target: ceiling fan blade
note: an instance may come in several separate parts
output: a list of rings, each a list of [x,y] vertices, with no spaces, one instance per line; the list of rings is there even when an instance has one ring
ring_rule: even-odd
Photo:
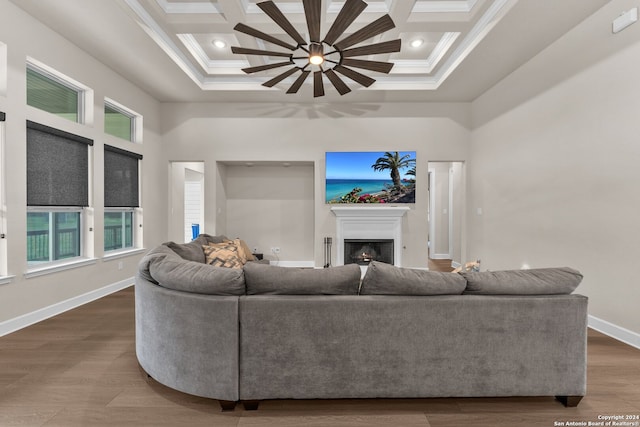
[[[292,94],[297,93],[300,88],[304,82],[311,72],[309,71],[302,71],[301,75],[300,75],[292,85],[287,91],[286,93],[288,94]]]
[[[401,48],[401,39],[385,42],[344,50],[342,53],[342,57],[350,57],[359,56],[380,54],[396,52],[400,52]]]
[[[289,21],[275,4],[273,1],[265,1],[256,4],[264,12],[281,28],[299,44],[301,45],[305,45],[308,43],[293,26],[290,21]]]
[[[303,0],[303,4],[309,32],[310,40],[311,42],[320,43],[321,41],[320,37],[321,17],[321,0]]]
[[[395,64],[388,62],[373,61],[354,59],[346,58],[342,60],[342,65],[347,66],[364,69],[388,74]]]
[[[294,46],[274,37],[241,23],[238,23],[233,29],[243,33],[263,40],[286,48],[292,51],[296,50],[298,46]]]
[[[334,22],[325,37],[324,42],[332,46],[337,39],[355,20],[366,8],[367,4],[362,0],[347,0],[337,16]]]
[[[269,51],[265,50],[251,49],[233,46],[231,47],[232,53],[237,54],[257,55],[268,56],[291,57],[291,53],[281,52]]]
[[[372,85],[375,81],[375,79],[360,73],[354,70],[345,67],[338,64],[333,70],[337,71],[347,77],[363,86],[368,87]]]
[[[285,61],[287,62],[282,62],[251,67],[242,69],[245,73],[249,74],[267,70],[276,68],[288,65],[292,65],[294,61]]]
[[[333,85],[340,94],[340,95],[344,95],[350,92],[351,90],[337,74],[331,69],[326,71],[325,73]]]
[[[392,19],[388,14],[371,23],[342,40],[334,44],[334,47],[342,51],[349,47],[361,42],[392,29],[396,27]]]
[[[314,97],[320,97],[325,95],[323,81],[323,72],[321,71],[318,71],[314,72]]]
[[[299,69],[298,67],[294,67],[281,74],[262,84],[264,86],[268,87],[272,87],[286,78],[298,71]]]

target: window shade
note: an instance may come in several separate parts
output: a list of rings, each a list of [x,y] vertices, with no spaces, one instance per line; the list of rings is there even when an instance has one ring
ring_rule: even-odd
[[[104,180],[105,184],[104,195],[104,207],[139,207],[138,168],[138,161],[142,159],[141,155],[106,145],[104,147]]]
[[[88,206],[88,146],[93,144],[92,140],[29,121],[27,121],[27,206]]]

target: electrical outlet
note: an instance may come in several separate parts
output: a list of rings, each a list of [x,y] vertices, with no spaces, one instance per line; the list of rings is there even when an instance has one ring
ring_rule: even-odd
[[[272,253],[275,254],[279,254],[280,252],[280,248],[278,247],[272,247],[271,250]]]

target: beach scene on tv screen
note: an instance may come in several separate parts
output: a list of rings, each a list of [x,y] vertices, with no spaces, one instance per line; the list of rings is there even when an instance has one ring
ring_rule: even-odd
[[[344,203],[415,203],[416,152],[411,151],[381,152],[326,152],[326,183],[325,188],[326,202],[331,204]]]

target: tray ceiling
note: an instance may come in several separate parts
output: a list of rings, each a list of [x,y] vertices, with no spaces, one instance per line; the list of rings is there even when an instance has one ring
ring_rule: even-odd
[[[273,90],[260,85],[283,70],[273,70],[249,76],[240,69],[283,60],[276,58],[237,55],[231,54],[230,45],[259,49],[270,48],[263,41],[232,30],[239,21],[283,40],[292,39],[255,5],[261,0],[176,1],[160,0],[124,0],[149,35],[202,90],[247,91]],[[436,90],[505,15],[518,0],[367,0],[368,7],[348,29],[345,35],[352,33],[385,14],[390,14],[397,27],[362,44],[377,43],[398,38],[402,39],[402,50],[398,53],[371,56],[372,60],[389,61],[395,64],[389,75],[370,75],[377,80],[371,88],[359,90]],[[276,4],[304,37],[308,37],[302,0],[277,0]],[[322,9],[322,33],[325,33],[343,6],[345,1],[325,0]],[[294,78],[283,81],[282,86],[288,87]],[[357,88],[357,84],[350,82],[350,86]],[[422,42],[418,47],[411,44]]]
[[[260,49],[271,46],[255,38],[232,30],[236,24],[242,23],[284,40],[291,40],[256,4],[261,0],[116,0],[89,2],[85,0],[10,0],[15,4],[161,101],[313,102],[311,78],[296,95],[284,94],[294,77],[285,80],[274,88],[266,88],[261,84],[283,71],[279,69],[247,75],[240,69],[281,61],[277,58],[231,54],[231,46]],[[341,97],[331,85],[321,102],[339,102],[472,101],[609,1],[604,0],[366,0],[368,6],[344,34],[350,34],[388,13],[396,24],[395,29],[362,43],[366,45],[401,38],[401,52],[360,58],[395,63],[390,74],[366,72],[377,81],[368,89],[346,79],[353,92]],[[275,0],[276,4],[304,37],[309,37],[301,0]],[[323,0],[322,6],[321,34],[326,33],[344,4],[344,0]],[[419,47],[411,46],[414,40],[424,41]],[[223,47],[215,46],[216,41],[224,43]]]

